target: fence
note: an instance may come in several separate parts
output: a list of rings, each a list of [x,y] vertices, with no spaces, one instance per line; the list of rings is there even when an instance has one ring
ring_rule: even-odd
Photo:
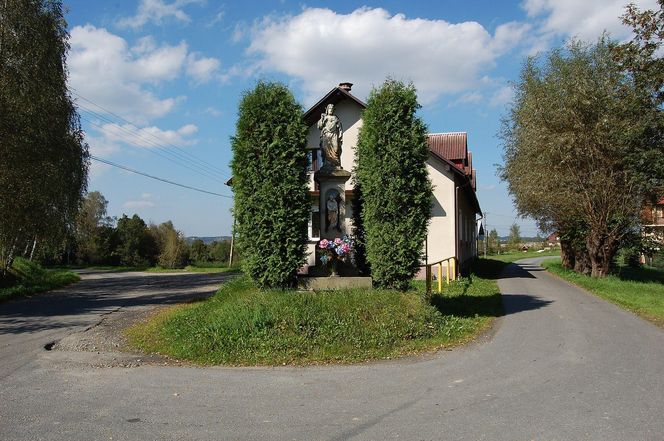
[[[438,292],[442,292],[443,288],[443,263],[445,267],[445,276],[446,284],[457,279],[457,262],[456,257],[451,257],[432,263],[426,264],[426,289],[427,293],[431,293],[432,289],[433,266],[437,266],[437,287]]]

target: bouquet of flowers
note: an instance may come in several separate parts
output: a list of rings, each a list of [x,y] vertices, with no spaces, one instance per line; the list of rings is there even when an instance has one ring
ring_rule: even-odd
[[[332,240],[322,239],[317,246],[322,250],[326,250],[320,258],[321,262],[325,265],[332,261],[345,261],[352,250],[353,243],[351,238],[345,234],[342,238],[336,238]]]

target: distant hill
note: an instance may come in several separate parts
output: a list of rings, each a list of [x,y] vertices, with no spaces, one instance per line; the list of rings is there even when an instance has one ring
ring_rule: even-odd
[[[231,240],[231,236],[207,236],[203,237],[193,236],[189,236],[191,237],[186,237],[187,244],[191,244],[194,240],[200,239],[201,240],[207,245],[215,241],[229,241]]]

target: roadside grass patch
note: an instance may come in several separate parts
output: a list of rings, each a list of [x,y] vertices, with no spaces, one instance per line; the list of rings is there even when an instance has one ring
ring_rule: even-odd
[[[8,275],[4,280],[0,280],[0,301],[19,296],[27,295],[59,288],[70,284],[79,281],[80,277],[76,274],[67,270],[58,270],[44,269],[38,264],[22,258],[16,258]]]
[[[427,299],[419,281],[407,292],[356,289],[325,292],[303,292],[258,289],[244,276],[225,283],[215,296],[204,301],[167,308],[125,331],[130,344],[146,352],[157,353],[206,365],[263,365],[337,363],[348,363],[390,358],[448,347],[467,342],[489,327],[493,318],[502,314],[502,306],[496,281],[474,276],[446,286],[445,292]]]
[[[145,272],[156,273],[184,273],[188,272],[199,273],[214,273],[233,272],[239,269],[235,267],[219,266],[203,266],[187,265],[186,267],[174,269],[158,267],[153,267],[145,269]]]
[[[512,251],[500,254],[492,255],[488,256],[488,260],[489,259],[497,260],[510,263],[521,259],[528,258],[533,258],[551,256],[560,256],[560,248],[550,250],[541,252],[529,251],[525,252],[519,251]]]
[[[642,268],[636,268],[620,267],[615,273],[604,278],[592,278],[564,268],[558,260],[549,260],[541,263],[547,270],[570,282],[575,284],[595,294],[600,297],[637,314],[661,327],[664,327],[664,270],[646,267]]]

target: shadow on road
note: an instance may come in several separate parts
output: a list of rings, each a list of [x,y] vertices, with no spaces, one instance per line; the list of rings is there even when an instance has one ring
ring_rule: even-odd
[[[430,300],[437,309],[445,314],[450,314],[460,317],[497,317],[546,307],[551,301],[541,299],[525,293],[510,293],[496,294],[489,296],[468,296],[464,293],[459,296],[448,297],[442,296],[435,296]],[[473,274],[484,279],[537,279],[531,272],[544,270],[535,264],[507,264],[501,261],[489,259],[483,259],[473,266]],[[472,276],[468,279],[472,282]]]
[[[185,274],[187,275],[151,276],[128,275],[124,277],[116,277],[84,280],[67,288],[38,295],[34,297],[6,303],[0,305],[0,334],[32,332],[49,329],[82,325],[90,322],[81,316],[92,313],[102,314],[120,308],[140,306],[175,304],[211,296],[218,290],[220,284],[233,275],[225,274]]]

